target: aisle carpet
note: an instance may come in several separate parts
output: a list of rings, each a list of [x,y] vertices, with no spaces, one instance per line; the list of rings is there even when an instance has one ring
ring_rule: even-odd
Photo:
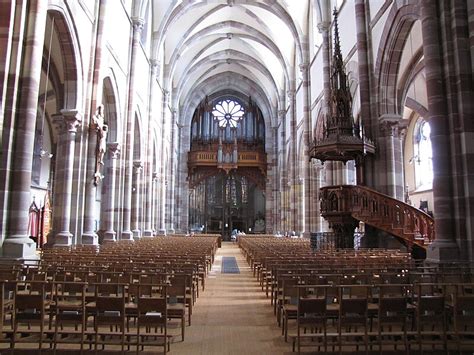
[[[222,264],[221,273],[239,274],[240,272],[237,262],[235,257],[222,257]]]

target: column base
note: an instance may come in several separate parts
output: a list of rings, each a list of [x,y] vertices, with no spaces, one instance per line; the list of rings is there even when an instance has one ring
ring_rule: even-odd
[[[455,242],[447,241],[440,241],[435,240],[431,245],[429,245],[426,251],[427,252],[427,256],[425,261],[428,263],[437,263],[454,262],[459,261],[459,255],[460,255],[458,246]]]
[[[170,228],[167,230],[167,234],[175,234],[175,229],[174,228]]]
[[[124,241],[128,241],[132,242],[134,241],[133,234],[131,231],[123,231],[121,234],[121,240]]]
[[[166,229],[159,229],[157,233],[157,235],[161,235],[164,236],[168,233],[166,233]]]
[[[117,241],[116,238],[116,232],[114,231],[106,231],[104,234],[103,244],[104,243],[113,243]]]
[[[311,233],[306,231],[301,234],[302,238],[309,239],[310,239],[311,235]]]
[[[85,245],[98,245],[98,235],[95,233],[84,233],[82,236],[82,244]]]
[[[136,240],[142,239],[141,238],[141,231],[137,229],[132,231],[133,235],[133,239]]]
[[[143,237],[149,238],[147,237],[153,237],[153,230],[144,230],[143,235]]]
[[[71,246],[72,244],[72,239],[73,235],[69,232],[65,231],[64,232],[60,232],[56,234],[55,239],[54,247],[60,247]]]
[[[23,259],[32,260],[37,260],[40,258],[36,253],[36,243],[31,239],[26,236],[13,235],[6,238],[3,244],[2,249],[2,258],[19,260]]]

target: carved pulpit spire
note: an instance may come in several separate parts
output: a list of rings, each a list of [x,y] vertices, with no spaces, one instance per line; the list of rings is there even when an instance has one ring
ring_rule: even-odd
[[[331,86],[330,111],[323,125],[323,137],[318,137],[311,150],[311,157],[323,161],[341,161],[345,163],[349,160],[359,160],[368,153],[374,153],[375,149],[373,143],[363,137],[361,134],[359,126],[355,124],[352,114],[352,99],[345,70],[341,52],[337,17],[339,12],[335,9],[333,14],[334,16],[334,48],[330,81]]]

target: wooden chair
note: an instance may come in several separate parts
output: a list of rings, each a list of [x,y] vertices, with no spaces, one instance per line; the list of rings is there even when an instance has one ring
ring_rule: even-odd
[[[324,348],[324,352],[327,353],[327,317],[326,298],[298,298],[297,323],[297,335],[296,339],[298,355],[301,351],[301,346],[305,345],[318,346],[318,353],[322,345]],[[303,339],[309,340],[309,344],[304,344]],[[303,334],[301,333],[301,329],[303,329]],[[293,344],[293,352],[294,350],[294,342]]]
[[[446,351],[447,347],[447,330],[445,302],[444,295],[428,295],[424,296],[418,290],[415,305],[415,317],[416,329],[412,332],[407,332],[410,339],[409,345],[417,345],[419,353],[423,353],[427,345],[432,347],[427,352],[432,352],[437,348]]]
[[[408,353],[407,335],[408,325],[407,298],[403,296],[395,296],[385,295],[382,287],[381,294],[379,300],[378,307],[377,328],[377,332],[379,351],[383,352],[385,346],[393,346],[396,352],[399,345]]]
[[[341,292],[338,323],[338,331],[339,349],[341,353],[343,346],[355,346],[358,351],[362,338],[362,343],[366,352],[368,351],[368,302],[367,298],[346,298],[342,297],[342,287]]]
[[[44,342],[51,343],[51,335],[47,326],[48,322],[47,316],[49,308],[50,284],[40,281],[31,281],[29,282],[18,282],[14,296],[14,305],[13,332],[11,340],[11,348],[14,349],[16,344],[25,343],[37,343],[40,351]]]
[[[53,290],[53,302],[51,306],[52,316],[54,315],[55,324],[54,335],[54,349],[56,349],[58,344],[78,344],[82,352],[84,346],[86,325],[86,284],[81,282],[55,282]]]
[[[122,352],[124,351],[125,341],[125,292],[123,291],[113,295],[108,294],[104,295],[100,294],[100,289],[99,285],[96,285],[96,294],[94,302],[94,333],[95,337],[94,344],[94,348],[97,353],[98,345],[102,345],[102,349],[105,349],[105,345],[120,345]],[[117,290],[124,289],[124,285],[111,285]]]
[[[137,335],[137,355],[141,349],[143,352],[145,346],[163,346],[163,352],[165,353],[169,351],[171,338],[168,334],[167,329],[167,301],[166,292],[165,290],[162,297],[139,297],[137,307],[137,323],[136,327]]]
[[[167,301],[168,299],[167,314],[169,319],[179,319],[181,324],[181,335],[182,341],[184,341],[185,333],[186,304],[186,282],[174,282],[176,283],[167,286]],[[177,279],[173,281],[180,280]]]
[[[184,284],[185,294],[182,296],[176,295],[177,299],[180,303],[184,303],[187,310],[188,320],[188,325],[191,325],[191,320],[194,300],[193,299],[193,285],[192,287],[193,282],[192,278],[193,278],[192,274],[175,273],[170,280],[172,285],[176,286],[176,290],[181,288]]]
[[[466,352],[474,352],[474,295],[468,295],[458,294],[455,299],[453,312],[454,334],[450,334],[455,344],[455,348],[459,353]]]

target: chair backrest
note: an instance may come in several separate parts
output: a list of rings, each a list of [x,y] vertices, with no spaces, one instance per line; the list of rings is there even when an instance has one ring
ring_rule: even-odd
[[[99,297],[96,297],[96,309],[98,313],[117,311],[118,312],[123,312],[125,308],[124,298],[122,297],[101,296],[97,296]]]
[[[464,328],[469,327],[471,330],[474,329],[474,295],[460,295],[458,294],[455,300],[454,316],[454,320],[456,325],[456,330],[461,330]]]
[[[340,306],[339,319],[341,325],[348,324],[356,324],[367,325],[368,316],[367,318],[368,303],[367,299],[361,298],[341,298],[340,302]]]
[[[299,298],[298,307],[298,311],[300,315],[309,317],[314,316],[325,316],[327,311],[326,302],[325,298]]]
[[[386,297],[382,296],[379,300],[379,310],[378,315],[379,323],[392,323],[396,322],[398,323],[402,323],[406,322],[407,316],[407,297]]]
[[[139,297],[137,306],[138,314],[138,326],[143,325],[153,326],[162,325],[166,325],[167,315],[167,302],[166,298],[148,297]]]

